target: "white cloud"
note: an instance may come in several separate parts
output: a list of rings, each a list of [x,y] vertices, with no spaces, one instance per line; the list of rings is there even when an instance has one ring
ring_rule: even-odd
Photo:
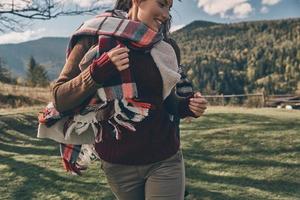
[[[263,6],[262,7],[260,10],[261,13],[265,14],[269,12],[269,7],[267,6],[272,6],[279,3],[281,0],[262,0],[262,2],[261,2]]]
[[[58,2],[68,5],[76,5],[83,8],[87,8],[93,5],[100,6],[110,5],[114,3],[115,3],[116,0],[56,0],[54,1]]]
[[[186,25],[183,24],[179,24],[181,25],[177,25],[171,26],[170,32],[173,32],[182,28]]]
[[[0,44],[11,43],[17,43],[24,42],[29,40],[36,39],[42,36],[42,32],[43,33],[47,30],[44,28],[40,28],[42,29],[34,30],[28,30],[24,32],[13,32],[7,33],[3,35],[0,36]]]
[[[265,14],[269,12],[269,8],[265,6],[263,6],[260,11],[261,13]]]
[[[85,8],[89,7],[93,5],[98,6],[105,6],[110,5],[116,2],[116,0],[54,0],[55,3],[57,3],[65,5],[75,5],[80,7]],[[14,9],[20,9],[25,8],[28,6],[32,5],[33,1],[31,0],[14,0]],[[1,9],[4,10],[11,10],[11,8],[12,0],[1,0]]]
[[[233,13],[234,13],[236,18],[246,18],[252,11],[253,10],[251,5],[248,3],[244,3],[240,4],[235,7],[234,6]]]
[[[198,6],[204,10],[204,11],[210,15],[220,15],[220,17],[225,18],[244,18],[248,16],[253,10],[252,6],[247,2],[250,0],[197,0],[198,2]]]
[[[262,4],[265,5],[274,5],[280,2],[282,0],[262,0]]]

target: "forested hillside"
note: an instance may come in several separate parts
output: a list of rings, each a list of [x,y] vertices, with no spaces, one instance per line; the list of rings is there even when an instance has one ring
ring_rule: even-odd
[[[182,50],[183,64],[187,66],[188,75],[193,82],[196,88],[201,90],[203,94],[235,94],[259,92],[265,91],[268,94],[282,94],[300,92],[300,19],[287,19],[283,20],[267,21],[244,22],[232,24],[219,24],[211,22],[201,21],[196,21],[177,31],[171,34],[178,43]],[[65,61],[65,51],[68,40],[67,38],[43,38],[39,40],[16,44],[0,45],[0,57],[12,73],[16,75],[26,76],[27,65],[32,55],[37,61],[45,67],[51,80],[57,77]]]
[[[199,22],[195,22],[174,33],[173,36],[177,41],[182,50],[183,64],[188,66],[188,73],[197,89],[199,89],[205,94],[233,94],[250,93],[258,91],[264,91],[269,94],[292,93],[300,89],[300,19],[288,19],[286,20],[247,22],[232,24],[218,24]]]

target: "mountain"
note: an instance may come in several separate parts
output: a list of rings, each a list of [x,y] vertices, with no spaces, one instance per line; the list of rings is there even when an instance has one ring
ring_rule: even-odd
[[[177,42],[180,47],[182,56],[182,64],[186,65],[186,70],[195,87],[205,94],[234,94],[259,92],[263,91],[270,94],[287,93],[293,93],[300,90],[300,18],[279,20],[244,22],[228,24],[222,24],[204,21],[195,21],[180,29],[172,33],[172,36]],[[68,42],[68,38],[43,38],[38,40],[26,42],[18,44],[10,44],[0,45],[0,58],[4,59],[6,63],[14,74],[22,76],[26,76],[26,65],[30,56],[34,56],[38,63],[45,65],[51,79],[56,78],[64,64],[65,60],[65,50]]]
[[[29,60],[30,56],[33,56],[37,62],[45,66],[49,76],[51,80],[52,79],[56,78],[59,72],[63,66],[65,61],[66,49],[69,38],[64,38],[49,37],[43,38],[37,40],[16,44],[4,44],[0,45],[0,56],[13,74],[17,76],[26,77],[27,64]]]
[[[33,56],[38,63],[43,65],[46,69],[47,73],[51,80],[55,79],[57,77],[65,62],[65,53],[69,38],[50,37],[46,37],[40,39],[21,43],[15,44],[0,44],[0,57],[6,64],[13,75],[17,76],[26,77],[27,66],[30,57]],[[207,27],[217,24],[213,22],[201,21],[195,21],[183,28],[182,30],[191,29],[195,29],[201,27]]]
[[[194,30],[200,28],[206,28],[216,25],[223,25],[218,23],[206,21],[201,20],[197,20],[195,21],[194,21],[187,25],[181,29],[180,28],[181,33],[183,31],[187,31]]]
[[[290,19],[267,21],[263,21],[245,22],[229,24],[213,24],[207,23],[207,26],[203,26],[203,22],[195,22],[177,31],[172,34],[173,38],[177,41],[182,53],[182,63],[187,66],[186,70],[195,87],[205,94],[235,94],[259,92],[265,92],[269,94],[288,93],[294,93],[300,90],[300,19]]]

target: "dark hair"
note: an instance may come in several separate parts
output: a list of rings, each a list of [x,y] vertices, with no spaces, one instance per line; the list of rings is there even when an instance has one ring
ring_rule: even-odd
[[[171,25],[172,20],[172,16],[170,15],[169,14],[169,18],[163,25],[163,34],[164,38],[168,39],[169,38]]]
[[[132,6],[132,0],[117,0],[115,4],[114,9],[121,10],[126,12],[130,11],[129,10]]]
[[[177,43],[174,39],[170,38],[166,39],[165,41],[171,45],[175,52],[178,64],[179,66],[181,63],[181,52],[179,47]]]
[[[114,10],[121,10],[126,12],[130,12],[129,11],[132,6],[132,0],[117,0],[114,7]],[[171,22],[171,14],[169,20],[168,20],[163,24],[164,28],[163,26],[163,34],[165,39],[169,38]]]

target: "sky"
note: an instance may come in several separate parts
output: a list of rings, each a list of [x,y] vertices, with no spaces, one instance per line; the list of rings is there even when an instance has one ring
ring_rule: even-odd
[[[174,31],[196,20],[201,20],[222,23],[234,23],[244,21],[249,21],[266,20],[292,18],[300,18],[300,0],[182,0],[181,2],[174,0],[173,6],[171,12],[173,19],[171,30]],[[22,32],[16,32],[0,33],[0,44],[9,43],[18,43],[36,39],[43,37],[69,37],[82,22],[92,17],[93,16],[75,16],[71,17],[61,17],[46,21],[32,21],[30,26],[26,27]],[[62,0],[66,3],[72,2],[83,8],[89,6],[92,0]],[[111,8],[116,0],[99,0],[99,2],[105,5],[109,8]],[[0,0],[4,2],[9,0]]]

